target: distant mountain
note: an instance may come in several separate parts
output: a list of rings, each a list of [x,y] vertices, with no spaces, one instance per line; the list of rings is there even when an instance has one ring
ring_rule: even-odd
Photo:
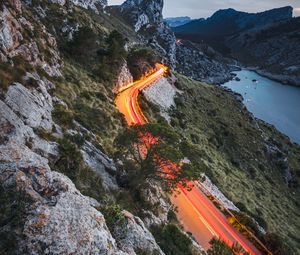
[[[192,21],[192,19],[190,17],[186,16],[182,17],[175,17],[165,18],[164,21],[171,27],[176,27],[184,25]]]
[[[287,21],[277,23],[267,26],[248,30],[226,38],[225,44],[230,50],[232,56],[238,59],[242,62],[248,65],[259,67],[259,72],[264,75],[276,80],[298,86],[300,86],[300,16]]]
[[[205,41],[222,52],[226,52],[226,47],[223,42],[225,37],[232,36],[248,29],[252,29],[256,27],[260,27],[277,22],[290,20],[293,16],[293,8],[289,6],[275,9],[255,14],[237,11],[233,9],[220,10],[213,14],[210,18],[197,20],[192,21],[184,25],[173,28],[173,30],[178,37],[191,40],[197,42]]]

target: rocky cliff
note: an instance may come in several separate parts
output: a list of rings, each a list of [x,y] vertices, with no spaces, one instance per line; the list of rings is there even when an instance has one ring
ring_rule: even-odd
[[[230,79],[230,69],[228,66],[229,61],[219,56],[215,57],[218,55],[213,49],[210,49],[210,54],[205,51],[203,47],[193,45],[189,42],[183,43],[177,40],[174,34],[165,22],[164,22],[162,14],[163,6],[163,1],[153,1],[127,0],[119,8],[121,17],[127,21],[144,40],[144,44],[148,45],[157,51],[159,55],[164,56],[164,60],[172,69],[198,80],[204,81],[213,84],[218,84]]]
[[[94,37],[97,30],[99,37],[89,46],[99,47],[100,34],[106,38],[112,22],[102,9],[105,5],[106,1],[42,1],[36,2],[15,0],[0,2],[0,9],[0,142],[0,254],[92,254],[131,255],[143,253],[150,254],[164,254],[149,230],[141,219],[124,210],[118,210],[122,225],[113,226],[109,224],[115,216],[111,214],[116,195],[120,192],[116,177],[116,166],[113,160],[104,153],[105,141],[115,135],[117,123],[121,123],[121,117],[114,111],[112,85],[105,87],[106,82],[103,77],[101,82],[85,70],[74,57],[72,64],[65,46],[71,47],[75,40],[80,45],[78,33],[86,26],[84,31]],[[123,58],[115,67],[121,74],[108,81],[116,81],[118,87],[133,79]],[[148,222],[157,221],[157,216],[150,211],[146,210]],[[107,110],[112,111],[101,130],[96,129],[102,122]],[[90,114],[98,121],[96,125],[88,119],[83,119],[80,113],[84,110],[83,116]],[[157,206],[159,199],[156,192],[151,199]],[[102,26],[97,22],[104,17],[109,21]],[[92,100],[94,104],[92,109],[87,106]],[[109,130],[109,136],[102,133],[105,129]],[[73,17],[72,21],[66,19],[68,15]],[[101,61],[101,68],[105,67],[106,63]],[[169,208],[163,212],[164,218],[168,212]],[[93,57],[85,55],[91,62]],[[61,24],[68,28],[63,30]],[[75,107],[74,102],[81,105]]]

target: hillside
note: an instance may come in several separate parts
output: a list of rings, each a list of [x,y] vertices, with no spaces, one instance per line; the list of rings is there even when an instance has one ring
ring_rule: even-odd
[[[226,39],[226,44],[231,50],[233,56],[239,59],[244,63],[251,66],[255,66],[259,68],[261,74],[273,79],[296,86],[300,86],[300,18],[294,18],[288,21],[277,23],[270,26],[258,29],[251,29]]]
[[[206,19],[196,20],[182,26],[177,27],[173,29],[177,36],[181,38],[189,39],[193,41],[198,42],[204,41],[213,46],[217,49],[223,52],[226,52],[226,46],[223,42],[224,38],[241,32],[246,30],[268,25],[276,22],[290,20],[292,17],[293,10],[292,7],[285,7],[271,10],[256,14],[241,12],[231,9],[220,10],[215,13],[210,17]]]
[[[300,86],[300,77],[299,72],[300,68],[299,53],[299,18],[292,18],[292,7],[284,7],[260,13],[254,14],[239,12],[235,10],[231,9],[217,11],[213,16],[205,20],[199,20],[193,21],[185,25],[174,28],[173,29],[177,37],[190,40],[197,43],[206,43],[227,57],[236,59],[240,61],[242,65],[254,67],[262,75],[281,82],[297,86]]]
[[[289,142],[289,139],[281,134],[273,127],[256,119],[245,109],[240,101],[239,96],[222,88],[201,83],[175,73],[177,79],[175,85],[179,92],[175,98],[175,106],[166,108],[162,100],[152,100],[149,92],[145,92],[146,98],[150,98],[151,105],[147,107],[148,117],[155,121],[162,121],[159,112],[163,112],[162,116],[170,115],[169,121],[173,128],[180,134],[182,138],[191,144],[190,150],[186,152],[189,159],[194,159],[201,165],[201,169],[242,212],[254,218],[267,232],[275,233],[285,238],[285,243],[294,250],[297,255],[300,249],[297,236],[299,235],[299,205],[298,201],[300,195],[298,170],[300,165],[299,157],[300,147]],[[164,90],[168,91],[167,85],[159,87],[160,94],[164,94]],[[292,251],[282,251],[277,254],[292,254]],[[257,231],[258,236],[264,241],[264,237]],[[291,174],[292,178],[288,180],[287,177]]]
[[[150,86],[144,96],[138,95],[136,107],[141,109],[152,123],[150,127],[160,143],[156,148],[163,152],[167,162],[174,159],[179,166],[186,165],[185,161],[190,161],[188,170],[177,171],[179,181],[184,184],[189,180],[199,180],[217,185],[214,190],[230,207],[239,219],[261,239],[268,248],[280,255],[299,253],[299,188],[300,148],[273,128],[253,118],[241,105],[239,96],[215,86],[196,81],[191,78],[215,84],[230,78],[230,61],[206,45],[183,41],[183,45],[178,44],[172,31],[164,24],[162,15],[163,1],[127,0],[122,6],[108,7],[106,0],[34,1],[6,0],[0,3],[0,208],[0,254],[18,254],[165,255],[203,255],[207,254],[176,217],[176,210],[170,200],[170,182],[175,180],[162,177],[161,168],[152,167],[157,157],[156,150],[152,151],[153,161],[139,153],[134,135],[141,141],[140,133],[127,127],[125,116],[119,113],[115,103],[118,91],[136,80],[142,82],[145,75],[155,74],[157,63],[164,63],[170,71]],[[231,248],[219,240],[213,240],[211,248],[212,253],[219,249],[233,255]]]
[[[163,62],[169,65],[171,69],[192,77],[200,81],[208,82],[214,84],[220,84],[232,78],[230,73],[232,69],[229,64],[233,62],[232,61],[221,56],[211,48],[204,47],[201,45],[196,45],[192,43],[188,43],[182,44],[178,43],[174,34],[170,28],[164,23],[162,13],[163,5],[163,1],[158,1],[154,3],[151,1],[126,1],[124,4],[118,7],[111,7],[110,12],[122,22],[133,27],[137,34],[143,38],[143,45],[146,45],[158,52],[160,56],[163,56]]]

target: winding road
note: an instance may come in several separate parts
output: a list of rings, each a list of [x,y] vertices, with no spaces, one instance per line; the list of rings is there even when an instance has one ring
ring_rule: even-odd
[[[237,243],[247,252],[252,255],[258,255],[262,254],[253,244],[240,233],[230,225],[227,223],[227,219],[223,213],[213,204],[201,190],[198,183],[194,183],[194,187],[191,192],[181,187],[178,187],[180,194],[172,195],[171,200],[172,204],[178,209],[177,216],[186,231],[190,232],[200,245],[205,249],[209,249],[209,241],[214,237],[220,238],[230,246]],[[116,98],[115,103],[119,111],[124,114],[128,125],[132,125],[136,124],[141,125],[147,123],[147,120],[141,110],[138,103],[138,95],[140,91],[149,86],[164,76],[167,70],[165,66],[158,64],[156,67],[156,71],[144,78],[128,85],[120,90]],[[266,252],[266,254],[272,254],[270,253]]]

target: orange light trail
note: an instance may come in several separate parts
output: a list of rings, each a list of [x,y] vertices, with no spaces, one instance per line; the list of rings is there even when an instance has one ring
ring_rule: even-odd
[[[227,219],[224,214],[220,212],[195,183],[189,183],[194,187],[192,191],[188,191],[183,187],[178,185],[179,195],[172,195],[171,201],[178,209],[177,216],[186,230],[192,233],[196,240],[205,248],[209,248],[209,242],[214,236],[224,241],[227,245],[232,246],[237,242],[247,252],[252,255],[260,255],[262,254],[253,244],[234,228],[228,224]],[[119,111],[124,114],[126,120],[129,125],[142,125],[148,122],[141,110],[138,103],[138,96],[139,92],[163,77],[168,69],[163,65],[157,63],[156,69],[153,73],[139,80],[129,84],[121,89],[117,95],[115,103]],[[172,172],[166,165],[161,167],[168,173]],[[271,254],[269,251],[265,254]],[[174,164],[172,167],[177,168]]]

